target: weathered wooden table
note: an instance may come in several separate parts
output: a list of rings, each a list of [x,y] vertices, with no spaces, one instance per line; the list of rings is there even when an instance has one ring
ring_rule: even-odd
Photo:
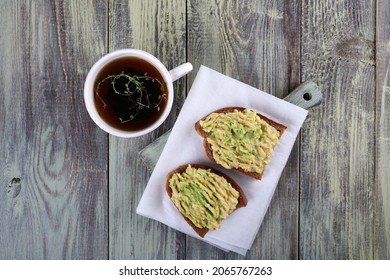
[[[116,1],[107,0],[73,1],[25,1],[3,0],[0,12],[0,259],[240,259],[244,257],[233,253],[227,253],[171,229],[159,223],[135,214],[135,209],[151,174],[140,161],[138,152],[172,127],[201,64],[282,98],[303,81],[311,79],[321,86],[324,102],[310,111],[283,174],[267,214],[247,259],[390,259],[390,4],[388,0],[300,1],[220,1],[180,0]],[[109,136],[97,127],[88,116],[83,101],[83,83],[88,70],[99,57],[110,51],[128,47],[143,49],[154,54],[169,68],[188,61],[194,65],[194,72],[175,83],[176,99],[170,117],[157,131],[137,139],[123,139]]]

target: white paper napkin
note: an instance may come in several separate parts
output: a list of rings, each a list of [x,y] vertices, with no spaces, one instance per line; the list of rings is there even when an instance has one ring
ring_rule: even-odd
[[[307,115],[307,111],[236,80],[221,74],[205,66],[201,66],[168,140],[151,176],[137,208],[137,213],[143,216],[157,220],[175,229],[202,240],[226,251],[233,251],[244,256],[249,248],[250,249],[258,231],[273,195],[298,133]],[[287,127],[279,142],[275,148],[269,164],[266,168],[261,180],[256,180],[235,171],[223,169],[212,163],[206,156],[203,146],[203,140],[194,129],[194,124],[212,111],[228,106],[237,106],[250,108],[273,120],[282,124]],[[207,164],[224,172],[237,182],[245,192],[248,202],[246,207],[238,209],[222,222],[220,230],[210,231],[201,239],[185,221],[167,195],[165,188],[167,174],[179,166],[188,163],[196,163]]]

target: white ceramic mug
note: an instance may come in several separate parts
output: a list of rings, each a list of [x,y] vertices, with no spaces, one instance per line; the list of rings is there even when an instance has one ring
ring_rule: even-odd
[[[172,107],[174,96],[173,82],[182,77],[191,71],[192,71],[193,67],[191,63],[185,63],[169,71],[167,69],[156,57],[144,51],[136,49],[123,49],[114,51],[105,55],[94,64],[90,70],[86,78],[84,88],[84,100],[88,112],[93,121],[102,129],[108,133],[115,136],[129,138],[143,135],[152,131],[161,125],[169,115]],[[105,65],[115,60],[122,58],[123,57],[133,57],[144,60],[153,66],[158,70],[165,82],[167,90],[167,103],[158,119],[148,127],[138,130],[130,131],[122,130],[114,127],[107,123],[100,115],[95,105],[95,84],[98,75]]]

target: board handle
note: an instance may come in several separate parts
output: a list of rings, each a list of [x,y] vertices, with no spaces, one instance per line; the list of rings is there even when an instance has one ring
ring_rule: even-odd
[[[284,100],[295,105],[305,109],[309,109],[319,105],[322,101],[322,94],[320,89],[318,85],[312,81],[310,80],[303,83],[297,87],[297,88],[284,98]]]
[[[321,91],[317,84],[311,81],[306,81],[299,86],[283,99],[295,105],[305,109],[309,109],[319,105],[322,101],[322,96]],[[156,164],[169,137],[171,130],[170,130],[155,140],[139,152],[139,156],[144,165],[146,166],[149,171],[153,171]]]

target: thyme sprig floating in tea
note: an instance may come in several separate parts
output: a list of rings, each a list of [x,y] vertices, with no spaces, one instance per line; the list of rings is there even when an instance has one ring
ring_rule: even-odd
[[[163,99],[166,99],[165,84],[155,78],[150,77],[146,72],[143,76],[137,75],[129,75],[123,71],[119,74],[113,75],[109,75],[103,79],[97,82],[96,89],[96,95],[103,104],[103,109],[105,109],[108,105],[99,94],[99,91],[105,82],[109,82],[112,89],[112,93],[120,96],[127,97],[127,102],[129,105],[128,111],[129,115],[125,118],[118,117],[122,124],[134,120],[141,111],[145,109],[160,111],[160,105]],[[150,102],[151,93],[147,92],[145,84],[146,80],[154,83],[158,83],[160,88],[161,93],[158,97],[156,102]]]

